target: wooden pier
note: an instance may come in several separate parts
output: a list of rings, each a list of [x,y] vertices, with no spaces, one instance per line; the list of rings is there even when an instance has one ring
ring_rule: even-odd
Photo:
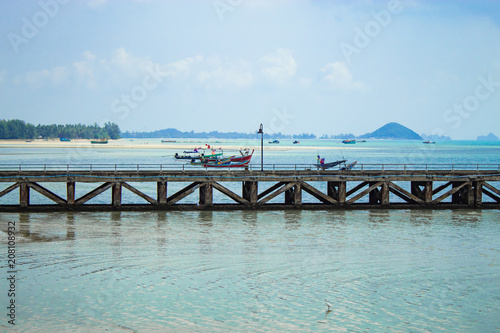
[[[0,193],[0,211],[36,211],[135,210],[180,210],[281,209],[368,209],[377,208],[390,209],[423,208],[435,209],[444,208],[500,208],[500,188],[500,166],[484,169],[479,167],[466,170],[449,167],[445,170],[431,169],[427,166],[415,168],[399,165],[395,167],[363,168],[347,171],[314,170],[306,167],[301,170],[253,170],[208,170],[200,169],[178,170],[143,170],[139,167],[123,171],[121,166],[105,170],[83,169],[49,170],[45,167],[34,170],[0,170],[0,183],[4,185]],[[54,204],[36,205],[30,203],[30,194],[32,190],[51,200]],[[146,200],[146,204],[127,203],[122,200],[122,193],[126,190]],[[156,197],[145,194],[138,184],[132,187],[131,183],[156,183]],[[50,189],[47,183],[66,183],[66,196],[60,196]],[[110,189],[111,194],[104,204],[87,204],[90,200]],[[76,188],[84,183],[91,183],[93,189],[80,196],[76,197]],[[231,203],[214,202],[214,190],[231,199]],[[19,202],[7,202],[4,196],[13,191],[19,191]],[[183,204],[178,201],[192,195],[199,194],[195,204]],[[168,191],[171,183],[187,183],[181,190]],[[241,191],[234,191],[235,183],[241,183]],[[303,200],[304,193],[314,200]]]

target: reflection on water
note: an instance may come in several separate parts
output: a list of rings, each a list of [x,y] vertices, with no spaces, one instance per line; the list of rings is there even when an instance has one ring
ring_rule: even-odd
[[[0,214],[1,229],[5,234],[7,221],[17,221],[17,250],[19,287],[18,330],[34,332],[96,331],[334,331],[493,331],[500,326],[498,281],[500,277],[499,215],[498,211],[418,211],[300,211],[288,211],[102,212],[98,213]],[[334,306],[326,313],[325,297]],[[6,291],[6,282],[2,278],[0,288]]]

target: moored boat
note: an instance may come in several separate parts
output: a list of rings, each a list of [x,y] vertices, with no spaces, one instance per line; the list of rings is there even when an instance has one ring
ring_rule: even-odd
[[[320,169],[325,170],[341,164],[346,162],[346,160],[341,160],[333,162],[325,163],[325,158],[321,158],[319,154],[317,157],[317,168]]]
[[[347,165],[341,168],[339,169],[343,171],[348,171],[352,169],[357,163],[357,161],[354,161],[354,162]]]
[[[272,140],[274,141],[270,141],[267,143],[272,144],[278,144],[281,142],[278,140]]]
[[[60,141],[63,142],[71,142],[71,140],[67,138],[62,137],[61,139],[60,137]]]
[[[354,139],[346,139],[342,141],[342,143],[347,144],[355,144],[356,142],[356,140]]]
[[[231,168],[240,167],[246,167],[250,162],[254,152],[253,149],[251,153],[248,149],[241,149],[240,152],[241,156],[235,157],[237,156],[232,156],[224,158],[219,157],[211,158],[206,158],[202,157],[199,162],[195,161],[194,158],[191,162],[191,165],[199,165],[205,167],[227,167]]]
[[[206,158],[206,159],[219,157],[223,155],[223,152],[221,148],[217,149],[212,149],[209,154],[205,154],[205,149],[201,148],[195,148],[191,151],[184,151],[183,154],[185,155],[180,155],[179,153],[175,153],[174,158],[179,159],[185,159],[194,160],[192,159],[198,160],[196,159]]]
[[[108,139],[100,139],[96,140],[92,140],[90,141],[92,145],[93,144],[106,144],[108,143]]]

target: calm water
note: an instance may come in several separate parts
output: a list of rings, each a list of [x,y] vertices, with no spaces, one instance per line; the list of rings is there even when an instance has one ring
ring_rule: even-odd
[[[0,213],[1,246],[0,279],[0,308],[7,307],[6,229],[8,221],[15,221],[17,230],[17,308],[16,329],[20,332],[234,332],[317,332],[500,332],[500,211],[478,210],[439,211],[411,210],[405,211],[291,211],[257,212],[37,213],[23,214]],[[332,161],[341,157],[366,163],[500,163],[500,147],[499,143],[453,142],[424,145],[419,142],[369,142],[349,147],[336,143],[304,140],[300,143],[310,149],[296,151],[285,148],[265,154],[265,163],[314,163],[317,153]],[[171,163],[172,151],[148,149],[29,149],[1,148],[0,163]],[[50,188],[65,198],[65,188],[52,184]],[[0,331],[10,327],[3,312]],[[19,201],[18,192],[9,194],[12,204]],[[331,312],[326,311],[325,298],[334,305]],[[38,203],[42,200],[32,191],[32,202]],[[327,150],[327,146],[343,147],[343,150]],[[154,187],[144,191],[154,197]]]
[[[252,331],[267,332],[271,331],[476,332],[492,332],[500,329],[500,265],[500,228],[497,211],[403,211],[301,212],[278,211],[274,212],[189,212],[26,214],[1,214],[2,228],[7,221],[18,221],[18,328],[22,332],[84,331],[139,332],[166,331]],[[325,298],[334,305],[332,311],[326,313]],[[6,282],[2,278],[1,289],[6,290]]]

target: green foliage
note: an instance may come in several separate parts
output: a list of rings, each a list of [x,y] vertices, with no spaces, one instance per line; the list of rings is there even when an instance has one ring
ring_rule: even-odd
[[[15,119],[13,120],[0,120],[0,139],[22,139],[49,138],[87,139],[98,139],[102,138],[115,139],[120,139],[120,130],[117,124],[109,122],[104,125],[104,127],[100,127],[96,122],[94,125],[86,125],[82,124],[58,125],[54,124],[50,125],[40,125],[35,126],[20,120]]]

